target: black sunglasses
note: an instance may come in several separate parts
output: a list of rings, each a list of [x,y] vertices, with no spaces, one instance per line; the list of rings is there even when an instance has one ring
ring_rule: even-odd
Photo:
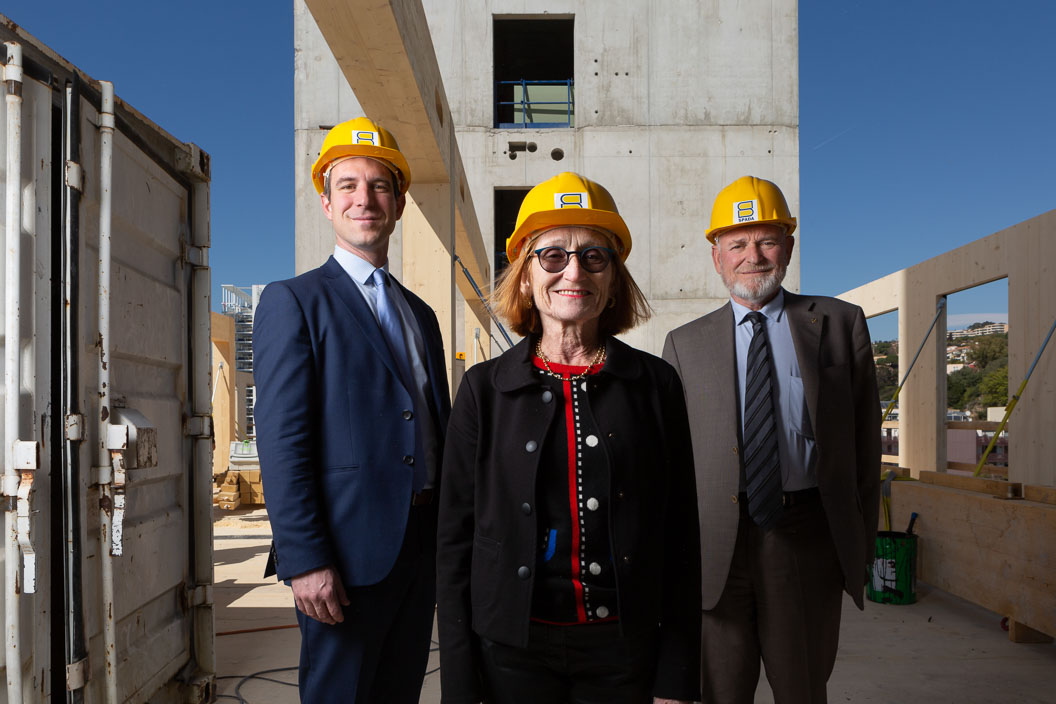
[[[589,273],[598,273],[604,271],[607,267],[611,259],[617,253],[608,247],[594,246],[588,247],[581,250],[569,250],[556,246],[551,246],[533,250],[533,253],[537,258],[544,271],[551,273],[559,273],[565,269],[573,254],[577,255],[581,267]]]

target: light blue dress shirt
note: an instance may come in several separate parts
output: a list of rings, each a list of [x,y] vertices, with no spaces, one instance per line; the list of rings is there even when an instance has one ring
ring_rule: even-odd
[[[813,430],[806,403],[802,379],[789,324],[784,309],[784,292],[781,288],[776,297],[759,310],[765,316],[776,385],[775,408],[777,415],[779,457],[781,465],[783,490],[787,492],[800,490],[817,486],[816,469],[816,450]],[[743,410],[745,397],[747,356],[753,333],[752,324],[744,319],[751,310],[730,299],[733,311],[742,436],[744,424]],[[741,491],[745,490],[742,470]]]
[[[399,286],[392,285],[391,290],[392,298],[399,312],[416,388],[411,391],[418,409],[417,418],[426,455],[427,480],[424,488],[433,488],[439,463],[439,446],[437,430],[429,402],[432,391],[427,369],[424,342],[415,317]],[[364,298],[376,321],[378,317],[377,292],[373,279],[374,266],[358,256],[340,247],[335,246],[334,257],[351,279]],[[388,273],[387,261],[383,268]]]

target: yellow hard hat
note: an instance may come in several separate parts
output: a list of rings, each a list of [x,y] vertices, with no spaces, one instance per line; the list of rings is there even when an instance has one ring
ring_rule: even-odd
[[[375,122],[365,117],[360,117],[339,124],[331,129],[324,140],[319,156],[312,168],[311,176],[317,192],[322,194],[324,186],[324,177],[328,168],[334,161],[348,157],[370,157],[384,162],[397,172],[400,194],[406,193],[411,181],[411,174],[406,160],[400,151],[397,142],[390,132]]]
[[[786,200],[781,191],[773,182],[751,176],[744,176],[722,189],[716,197],[712,210],[710,226],[706,233],[707,239],[714,245],[718,236],[732,229],[746,225],[761,224],[775,224],[783,226],[787,234],[791,234],[796,228],[796,218],[791,216]]]
[[[624,262],[631,251],[632,241],[626,224],[618,212],[615,202],[610,193],[601,185],[573,172],[565,172],[537,185],[528,192],[519,209],[515,230],[506,241],[506,252],[511,262],[515,259],[521,247],[532,234],[556,227],[577,226],[603,229],[615,235],[618,254]]]

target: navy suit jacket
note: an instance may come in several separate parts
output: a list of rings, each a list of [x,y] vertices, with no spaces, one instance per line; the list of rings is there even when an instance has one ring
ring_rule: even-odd
[[[360,291],[332,256],[323,266],[292,279],[273,283],[265,287],[256,310],[253,333],[256,431],[266,503],[273,531],[278,579],[287,579],[326,565],[334,565],[346,587],[379,583],[391,570],[402,545],[412,491],[413,461],[426,461],[415,436],[416,416],[432,412],[441,444],[451,409],[441,335],[435,313],[422,300],[401,286],[402,292],[415,315],[424,343],[432,394],[430,409],[415,409],[414,395],[403,385],[378,324]]]

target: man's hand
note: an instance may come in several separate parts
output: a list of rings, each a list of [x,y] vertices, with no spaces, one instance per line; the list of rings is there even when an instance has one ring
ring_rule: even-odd
[[[350,604],[345,593],[340,577],[332,566],[326,566],[302,574],[290,579],[297,608],[308,617],[329,625],[334,625],[344,620],[342,607]]]

